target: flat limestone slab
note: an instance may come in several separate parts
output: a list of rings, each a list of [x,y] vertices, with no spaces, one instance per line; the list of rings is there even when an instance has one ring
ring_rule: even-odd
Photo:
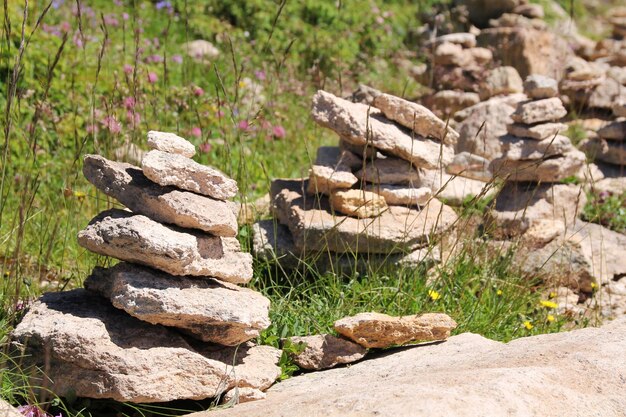
[[[359,179],[368,183],[383,184],[415,184],[419,182],[419,172],[410,163],[400,158],[388,157],[383,159],[367,160],[365,166],[358,170],[355,175]]]
[[[188,158],[195,156],[195,146],[185,139],[173,133],[154,131],[149,131],[147,135],[147,143],[150,148],[174,154],[178,154]]]
[[[49,378],[48,387],[59,396],[75,395],[80,397],[112,399],[118,401],[143,403],[162,402],[180,399],[200,399],[211,398],[236,386],[266,389],[280,376],[281,371],[277,364],[281,352],[271,347],[247,344],[234,348],[189,341],[173,330],[141,321],[113,307],[106,299],[82,289],[45,294],[31,306],[21,322],[12,333],[14,347],[25,354],[22,358],[25,366],[38,365]],[[40,386],[43,381],[32,381]]]
[[[149,180],[138,167],[125,163],[111,161],[97,155],[86,155],[84,159],[83,172],[84,176],[101,191],[119,201],[134,212],[141,214],[161,223],[170,223],[181,227],[198,229],[215,235],[232,237],[236,236],[238,230],[237,219],[227,202],[176,189],[172,187],[164,187]]]
[[[626,371],[626,361],[622,360],[626,346],[626,319],[622,318],[609,323],[603,327],[522,338],[503,344],[469,333],[453,336],[445,342],[403,349],[367,359],[349,367],[311,373],[295,377],[276,385],[269,390],[265,401],[239,405],[232,409],[194,413],[192,417],[290,417],[297,409],[297,415],[316,417],[402,417],[427,416],[431,417],[518,416],[546,416],[553,415],[622,417],[626,408],[624,392],[624,375]]]
[[[309,173],[310,185],[309,193],[313,194],[320,193],[328,195],[335,189],[344,189],[352,187],[359,179],[351,172],[357,168],[363,163],[361,159],[351,152],[337,147],[324,146],[318,148],[315,162],[311,168]]]
[[[525,102],[518,104],[516,111],[510,116],[515,122],[527,124],[532,124],[546,122],[552,122],[560,119],[565,116],[567,112],[558,96],[556,97]]]
[[[101,213],[92,220],[87,227],[78,233],[78,243],[90,251],[122,260],[152,267],[174,275],[210,276],[236,284],[247,283],[252,277],[252,258],[250,254],[241,252],[239,243],[236,238],[212,236],[186,229],[179,229],[163,225],[141,215],[137,215],[127,211],[113,209]]]
[[[585,162],[585,154],[577,150],[573,150],[561,156],[547,159],[533,160],[511,160],[504,157],[498,158],[493,160],[490,165],[490,169],[494,176],[505,178],[509,181],[558,182],[563,180],[578,173]]]
[[[557,135],[541,140],[528,139],[509,135],[501,136],[502,149],[504,153],[504,158],[514,161],[525,160],[536,160],[556,156],[560,156],[575,149],[567,136]]]
[[[563,123],[542,123],[535,125],[529,125],[518,123],[515,123],[507,125],[507,130],[510,135],[538,140],[541,140],[554,137],[556,135],[567,130],[568,126]]]
[[[109,268],[96,267],[85,281],[85,288],[94,291],[111,300],[114,306],[143,321],[178,328],[198,339],[223,345],[234,346],[259,336],[260,331],[269,326],[269,300],[261,294],[250,289],[223,282],[212,278],[202,279],[198,277],[177,277],[152,269],[129,263],[121,263]]]
[[[446,231],[456,220],[457,216],[453,209],[434,199],[421,209],[398,206],[391,206],[378,217],[366,219],[360,219],[339,215],[333,215],[327,198],[306,196],[307,181],[297,180],[281,180],[273,182],[272,189],[275,214],[281,223],[288,226],[292,234],[295,245],[301,250],[309,250],[358,253],[362,252],[373,253],[384,253],[407,252],[424,245],[432,235],[436,236]]]
[[[453,147],[411,133],[385,118],[379,110],[363,104],[350,102],[320,90],[313,96],[313,107],[311,113],[314,120],[320,125],[336,132],[342,139],[355,145],[363,145],[368,144],[382,151],[406,160],[412,163],[417,167],[424,167],[433,169],[450,163],[454,155]]]

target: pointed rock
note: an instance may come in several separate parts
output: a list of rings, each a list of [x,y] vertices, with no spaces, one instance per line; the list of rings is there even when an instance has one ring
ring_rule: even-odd
[[[173,154],[178,154],[190,158],[195,155],[195,146],[183,138],[175,134],[171,133],[155,131],[149,131],[147,135],[148,139],[147,143],[150,148]]]
[[[236,238],[211,236],[202,233],[165,226],[142,215],[137,215],[127,211],[114,209],[103,212],[95,217],[86,228],[79,232],[78,237],[79,244],[92,252],[152,267],[174,275],[208,276],[238,284],[247,283],[252,277],[252,259],[250,254],[240,252],[240,245]]]

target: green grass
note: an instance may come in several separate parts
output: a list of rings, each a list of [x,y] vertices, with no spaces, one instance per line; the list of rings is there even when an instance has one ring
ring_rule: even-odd
[[[590,222],[598,223],[604,226],[621,233],[626,233],[626,192],[620,195],[616,195],[606,192],[601,192],[597,193],[589,193],[587,197],[587,203],[584,208],[582,214],[584,219]]]

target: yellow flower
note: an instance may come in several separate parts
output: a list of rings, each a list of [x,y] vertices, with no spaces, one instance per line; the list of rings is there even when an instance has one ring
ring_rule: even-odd
[[[548,322],[553,322],[555,321],[555,317],[554,316],[549,314],[546,318]]]
[[[503,293],[503,291],[499,289],[496,291],[496,295],[501,296]]]
[[[557,293],[553,291],[552,290],[549,294],[549,297],[547,297],[551,299],[556,297],[557,295]]]
[[[541,300],[540,303],[543,307],[545,307],[549,309],[554,309],[558,307],[558,304],[554,302],[545,300]]]
[[[524,326],[527,330],[531,330],[534,327],[530,321],[524,321],[523,326],[524,324]]]
[[[428,294],[432,301],[436,301],[437,300],[442,297],[441,296],[440,293],[434,290],[430,290],[429,289]]]
[[[240,81],[239,82],[239,86],[240,88],[244,88],[246,86],[246,82],[242,80]]]
[[[74,196],[78,199],[76,200],[83,201],[86,196],[87,195],[83,192],[79,191],[74,191]]]
[[[591,285],[592,291],[593,291],[597,290],[598,286],[595,282],[592,282]]]

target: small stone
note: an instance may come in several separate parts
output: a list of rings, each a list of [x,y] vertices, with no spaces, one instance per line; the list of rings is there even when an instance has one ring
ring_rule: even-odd
[[[418,167],[425,167],[433,169],[447,164],[452,160],[454,152],[453,147],[435,141],[411,134],[385,118],[379,110],[359,103],[352,103],[320,90],[313,97],[312,117],[320,125],[334,130],[342,139],[356,145],[364,145],[368,144],[383,152],[396,156],[411,162]]]
[[[607,140],[622,141],[626,140],[626,121],[615,121],[596,131],[600,137]]]
[[[318,193],[330,195],[333,190],[338,189],[344,189],[352,187],[359,179],[351,172],[364,164],[362,160],[350,151],[343,151],[338,147],[323,147],[318,147],[316,160],[309,173],[309,193],[314,194]]]
[[[571,143],[570,139],[566,136],[558,135],[539,141],[538,140],[521,138],[514,136],[506,135],[501,138],[503,152],[505,159],[513,161],[522,160],[535,160],[557,156],[561,156],[575,149]]]
[[[184,190],[191,191],[221,200],[231,199],[238,193],[237,183],[218,170],[198,163],[181,155],[168,153],[157,150],[147,152],[142,161],[142,167],[145,175],[151,180],[163,186],[174,186]]]
[[[398,97],[387,94],[381,94],[374,99],[374,106],[380,109],[386,117],[410,129],[419,135],[435,139],[446,144],[455,145],[460,135],[429,110],[422,105],[402,99]]]
[[[453,162],[446,167],[446,173],[453,175],[458,175],[464,177],[486,182],[490,181],[492,179],[492,175],[489,169],[489,160],[478,155],[475,155],[468,152],[461,152],[456,154]]]
[[[333,210],[351,216],[362,218],[376,217],[380,215],[382,211],[387,210],[387,205],[384,198],[374,193],[362,190],[353,189],[355,190],[335,191],[330,195],[330,203]]]
[[[164,187],[154,183],[145,177],[141,169],[129,164],[111,161],[97,155],[85,155],[83,165],[83,175],[101,191],[117,200],[136,213],[144,215],[158,222],[174,224],[181,227],[198,229],[215,235],[232,237],[236,236],[238,230],[237,219],[226,202],[213,199],[190,192],[177,190],[171,187]]]
[[[558,96],[550,98],[520,103],[511,117],[515,122],[527,124],[532,124],[551,121],[555,121],[565,116],[567,112]]]
[[[617,177],[615,178],[605,178],[598,181],[592,184],[592,188],[596,193],[605,192],[610,193],[616,195],[621,195],[622,193],[626,193],[626,177]]]
[[[222,404],[227,404],[232,405],[241,404],[249,402],[261,400],[265,399],[267,395],[262,391],[258,389],[250,387],[235,387],[226,392],[222,398]]]
[[[493,61],[493,54],[491,50],[487,48],[479,47],[470,48],[465,50],[465,52],[470,54],[474,61],[477,66],[485,66]]]
[[[518,123],[514,123],[507,125],[507,132],[511,135],[523,138],[528,138],[538,140],[542,140],[554,137],[560,133],[565,131],[569,128],[566,124],[560,123],[543,123],[535,125],[529,125]]]
[[[503,95],[514,94],[523,92],[523,82],[519,74],[515,68],[510,66],[504,66],[495,68],[489,71],[484,81],[484,86],[480,92],[483,100],[496,95]]]
[[[346,364],[355,362],[363,358],[368,351],[360,345],[348,340],[326,334],[301,337],[292,337],[288,339],[290,343],[296,346],[303,346],[304,350],[299,353],[290,355],[295,364],[303,369],[310,370],[319,370],[328,369],[340,364]]]
[[[109,299],[114,306],[145,322],[178,328],[198,339],[228,346],[235,346],[259,336],[260,331],[270,326],[269,313],[270,301],[258,292],[209,278],[190,277],[177,277],[151,269],[127,263],[120,263],[111,268],[95,268],[84,284],[87,289],[96,292]]]
[[[455,175],[450,175],[444,172],[437,170],[423,170],[421,173],[420,185],[430,187],[433,192],[435,197],[440,199],[453,206],[459,206],[471,199],[477,198],[478,199],[489,197],[495,190],[493,184],[478,180]]]
[[[530,98],[535,99],[542,99],[554,97],[558,96],[558,84],[555,79],[547,76],[537,74],[533,74],[528,76],[524,82],[523,86],[525,94]]]
[[[370,160],[376,158],[378,153],[376,148],[372,146],[367,144],[363,145],[356,145],[347,141],[340,139],[339,144],[339,148],[344,151],[348,151],[361,158]]]
[[[580,143],[580,147],[590,158],[612,164],[622,166],[626,166],[626,142],[616,141],[607,141],[601,138],[598,137],[586,140]]]
[[[444,43],[450,43],[460,45],[464,48],[472,48],[476,46],[476,36],[471,33],[452,33],[440,36],[427,43],[428,46],[435,46],[435,47]]]
[[[408,162],[399,158],[388,157],[383,159],[376,159],[372,162],[367,162],[364,169],[361,169],[355,174],[358,179],[364,182],[379,184],[413,184],[419,182],[419,172]]]
[[[457,112],[472,106],[480,102],[480,97],[477,93],[452,90],[444,90],[436,92],[435,94],[423,97],[423,102],[425,106],[431,109],[434,113],[439,115],[445,119],[449,118]]]
[[[189,230],[183,230],[163,225],[144,216],[117,209],[113,209],[101,213],[92,220],[89,225],[78,234],[78,242],[82,247],[99,254],[152,267],[174,275],[209,276],[237,284],[248,283],[252,277],[252,259],[249,253],[241,253],[238,239],[231,237],[219,237]]]
[[[366,190],[379,195],[384,198],[384,199],[388,205],[413,206],[422,206],[426,205],[433,195],[432,190],[428,187],[424,187],[416,188],[398,185],[380,184],[366,186],[365,190]]]
[[[504,178],[509,181],[555,182],[561,181],[569,177],[577,174],[585,162],[585,154],[577,150],[574,150],[557,157],[547,159],[535,160],[512,160],[505,157],[498,158],[493,160],[490,165],[490,169],[494,176]]]
[[[333,327],[339,334],[352,340],[366,348],[387,348],[414,342],[438,341],[447,339],[450,335],[451,330],[456,329],[457,323],[446,314],[436,313],[430,313],[418,315],[395,317],[384,314],[371,312],[372,313],[363,313],[341,319],[335,322]]]
[[[196,152],[194,145],[185,139],[173,133],[154,131],[149,131],[147,135],[148,140],[147,141],[148,146],[152,149],[174,154],[178,154],[190,158],[194,156]]]
[[[473,60],[471,54],[466,52],[461,45],[446,42],[438,45],[435,49],[433,59],[433,63],[437,65],[446,66],[466,67],[471,65]]]

